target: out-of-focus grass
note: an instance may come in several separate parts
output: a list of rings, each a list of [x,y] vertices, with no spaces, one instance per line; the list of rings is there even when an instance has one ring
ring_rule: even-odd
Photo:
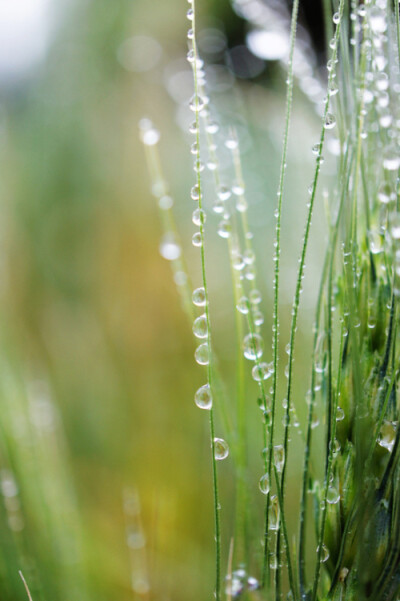
[[[209,592],[209,582],[213,567],[211,490],[205,424],[198,416],[192,398],[201,378],[192,360],[193,341],[171,282],[170,270],[158,255],[159,223],[150,197],[141,149],[137,143],[137,122],[143,114],[153,117],[163,132],[162,149],[166,170],[178,202],[177,216],[195,278],[199,268],[189,242],[191,168],[183,139],[173,121],[173,105],[162,86],[162,65],[184,54],[186,24],[182,3],[98,2],[73,6],[64,13],[44,63],[31,77],[2,90],[5,122],[1,151],[1,264],[0,393],[1,397],[0,464],[3,486],[0,516],[0,598],[5,601],[27,598],[17,570],[22,569],[35,600],[132,599],[131,568],[125,538],[122,496],[125,485],[137,488],[141,503],[152,598],[203,599]],[[278,171],[280,132],[264,129],[256,140],[256,151],[245,164],[251,176],[255,154],[264,170],[253,212],[256,240],[264,266],[261,276],[264,295],[271,301],[273,210]],[[231,304],[228,263],[222,242],[215,239],[208,245],[221,259],[209,272],[212,294],[220,299],[212,308],[223,372],[230,373],[233,359],[229,352],[231,323],[225,316]],[[125,72],[117,61],[117,50],[127,36],[144,32],[154,35],[165,49],[162,61],[154,70],[139,75]],[[253,119],[263,124],[284,113],[280,93],[249,87],[244,89]],[[227,512],[234,512],[228,501],[233,469],[228,462],[221,470]],[[255,484],[258,479],[262,436],[250,449]],[[249,428],[260,429],[256,395],[249,402]],[[312,135],[314,124],[312,114],[298,115],[293,118]],[[291,190],[288,195],[295,216],[303,213],[304,205]],[[299,246],[301,231],[298,226],[286,233],[285,246],[293,235],[295,252]],[[293,157],[297,169],[309,165],[301,155]],[[267,341],[270,333],[270,306],[265,306]],[[261,499],[255,502],[261,537]],[[284,296],[290,302],[293,285]]]

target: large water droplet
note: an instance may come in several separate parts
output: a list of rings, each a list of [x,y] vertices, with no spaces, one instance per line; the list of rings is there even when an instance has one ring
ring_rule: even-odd
[[[338,491],[335,487],[331,486],[328,488],[326,500],[330,504],[336,504],[338,503],[340,499],[340,495]]]
[[[208,365],[209,363],[209,351],[208,344],[204,343],[200,345],[196,348],[195,354],[195,358],[196,362],[200,365]]]
[[[261,492],[265,495],[269,494],[270,488],[269,476],[267,472],[260,478],[259,483],[259,488]]]
[[[260,382],[268,379],[272,374],[273,373],[270,367],[267,363],[263,362],[258,365],[255,365],[252,369],[252,376],[255,381]]]
[[[210,388],[209,384],[205,384],[196,391],[195,396],[195,404],[201,409],[210,410],[212,407],[212,397]]]
[[[220,438],[214,438],[214,455],[216,460],[223,460],[228,457],[229,453],[229,447],[227,443],[224,439]]]
[[[203,314],[195,319],[193,325],[193,332],[196,337],[202,339],[202,338],[206,338],[208,333],[207,320],[206,314]]]
[[[194,305],[199,306],[205,306],[206,304],[206,299],[205,288],[203,287],[199,287],[193,291],[192,297],[192,301]]]
[[[252,360],[258,359],[262,356],[263,352],[263,348],[264,346],[262,337],[258,334],[254,333],[251,333],[245,336],[243,345],[244,355],[247,359]]]

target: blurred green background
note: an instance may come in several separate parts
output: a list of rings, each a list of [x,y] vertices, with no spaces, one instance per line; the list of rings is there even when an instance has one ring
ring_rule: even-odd
[[[193,182],[185,95],[190,84],[186,63],[187,3],[176,0],[152,3],[141,0],[17,1],[0,3],[0,94],[0,204],[0,392],[1,398],[0,443],[1,495],[0,504],[0,596],[3,601],[15,601],[27,598],[17,571],[22,569],[35,601],[157,599],[178,601],[211,598],[213,583],[213,519],[207,418],[194,407],[193,392],[203,383],[204,373],[193,361],[195,344],[172,280],[170,267],[158,254],[161,226],[138,135],[138,121],[150,117],[161,132],[160,152],[193,282],[200,286],[199,251],[191,247],[193,203],[188,195]],[[275,62],[255,77],[236,81],[221,59],[210,73],[212,103],[226,133],[230,122],[237,127],[242,145],[244,172],[249,194],[249,222],[254,233],[265,320],[266,360],[270,360],[274,218],[284,114],[285,71]],[[318,136],[319,120],[305,95],[296,89],[283,237],[282,344],[286,343],[297,262],[313,165],[311,148]],[[235,357],[233,331],[234,317],[226,243],[216,236],[217,218],[210,214],[207,245],[214,336],[234,416]],[[315,218],[300,325],[297,398],[301,417],[308,383],[307,349],[325,232],[322,202]],[[248,377],[249,481],[254,534],[252,570],[257,575],[261,550],[263,499],[256,486],[262,470],[262,437],[256,390]],[[234,37],[245,27],[228,2],[207,2],[198,7],[200,28],[213,27]],[[233,531],[235,471],[231,460],[221,463],[224,561]]]

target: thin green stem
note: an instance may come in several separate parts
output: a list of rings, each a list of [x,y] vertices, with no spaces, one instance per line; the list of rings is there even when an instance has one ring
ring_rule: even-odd
[[[213,491],[214,503],[215,543],[216,562],[215,572],[215,597],[216,601],[220,601],[221,597],[221,543],[220,510],[219,493],[217,467],[217,463],[215,453],[215,435],[214,412],[214,402],[209,412],[210,436],[211,440]],[[207,368],[208,383],[211,391],[213,390],[212,379],[213,381],[212,358],[211,331],[209,305],[209,298],[206,273],[204,220],[202,218],[200,224],[201,245],[200,249],[201,257],[201,268],[203,285],[205,293],[205,311],[207,326],[207,344],[209,360]],[[195,0],[192,0],[193,14],[192,25],[193,33],[192,46],[194,58],[193,67],[196,123],[196,142],[197,146],[196,157],[196,163],[200,164],[200,137],[199,100],[197,69],[197,57],[198,59],[196,40],[196,19]],[[197,169],[197,183],[199,194],[199,209],[202,210],[203,193],[202,188],[202,183],[199,169]]]
[[[268,430],[269,443],[268,452],[268,473],[269,481],[272,482],[272,464],[276,406],[278,374],[279,317],[279,300],[280,266],[281,242],[281,224],[283,193],[287,162],[287,157],[289,132],[292,108],[294,75],[293,77],[293,61],[297,28],[299,0],[295,0],[293,6],[292,12],[288,69],[286,100],[285,124],[278,193],[278,202],[276,214],[275,251],[274,286],[273,331],[273,375],[271,409],[271,418]],[[267,574],[269,547],[268,522],[268,511],[270,500],[269,493],[266,500],[264,554],[262,578],[262,584],[265,585]]]

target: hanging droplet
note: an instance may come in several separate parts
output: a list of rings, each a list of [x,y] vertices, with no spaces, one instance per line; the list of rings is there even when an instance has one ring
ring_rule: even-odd
[[[209,384],[205,384],[196,391],[195,396],[195,403],[200,409],[209,410],[212,408],[212,397],[210,388]]]
[[[229,447],[227,443],[224,439],[220,438],[214,438],[214,455],[216,460],[223,460],[227,458],[229,454]]]
[[[252,250],[248,249],[244,252],[244,259],[246,263],[246,264],[251,265],[254,263],[255,259],[255,254]]]
[[[189,103],[189,105],[190,109],[194,112],[199,112],[203,110],[206,105],[206,99],[200,96],[195,94],[196,95],[193,95]]]
[[[243,257],[240,253],[237,253],[232,259],[232,264],[233,268],[237,271],[241,271],[245,267],[245,263]]]
[[[394,446],[398,424],[395,422],[385,420],[382,425],[379,435],[378,440],[378,444],[382,447],[386,449],[390,452],[392,452]]]
[[[236,181],[233,182],[232,187],[232,191],[236,196],[240,196],[244,194],[245,190],[244,183],[241,181],[236,180]]]
[[[269,512],[269,529],[275,531],[279,529],[279,508],[278,499],[276,495],[275,495],[271,497],[271,502]]]
[[[258,365],[255,365],[252,369],[252,375],[253,379],[257,382],[260,382],[266,380],[271,376],[273,372],[271,371],[270,367],[267,363],[263,362]]]
[[[192,221],[194,225],[199,226],[204,225],[204,224],[206,220],[206,215],[205,211],[199,208],[198,208],[193,211],[192,216]]]
[[[261,357],[263,353],[263,348],[264,346],[262,337],[260,335],[255,333],[254,334],[250,334],[246,335],[244,339],[243,349],[245,358],[251,360],[255,360]]]
[[[256,327],[257,326],[261,326],[264,322],[264,317],[261,311],[256,311],[253,311],[253,321]]]
[[[200,196],[200,189],[199,185],[195,184],[191,189],[191,196],[192,200],[197,201],[199,200]]]
[[[259,483],[259,488],[261,492],[265,495],[269,494],[270,488],[269,476],[267,472],[260,478]]]
[[[339,406],[338,405],[336,412],[336,421],[338,422],[343,420],[345,416],[344,410]]]
[[[387,28],[387,22],[386,17],[384,12],[377,7],[372,7],[370,11],[369,17],[371,30],[376,34],[381,34],[385,32]]]
[[[221,185],[218,187],[217,194],[220,200],[225,201],[229,199],[231,195],[231,191],[227,186]]]
[[[332,19],[334,24],[337,25],[340,23],[340,16],[339,12],[335,12]]]
[[[340,499],[340,495],[336,488],[332,486],[331,485],[328,489],[327,493],[327,497],[326,499],[329,504],[336,504],[338,503]]]
[[[284,466],[285,460],[285,453],[283,445],[275,445],[274,448],[274,463],[276,468],[278,472],[282,472]]]
[[[198,130],[197,121],[193,121],[189,127],[189,132],[192,134],[197,134]]]
[[[231,226],[230,222],[226,220],[222,220],[219,224],[218,229],[218,234],[221,238],[228,239],[231,235]],[[214,212],[215,210],[215,204],[214,206]]]
[[[209,363],[209,351],[208,344],[204,343],[200,345],[196,348],[195,354],[195,358],[196,362],[200,365],[208,365]]]
[[[314,155],[318,155],[320,152],[320,143],[316,143],[312,148],[312,151]]]
[[[200,232],[195,232],[192,237],[192,242],[193,246],[197,247],[201,247],[203,242],[202,240],[202,236]]]
[[[240,298],[236,306],[237,310],[244,315],[248,314],[249,310],[248,301],[247,297],[244,296]]]
[[[325,563],[329,558],[329,553],[328,549],[324,543],[322,546],[320,560],[321,563]],[[317,553],[318,555],[320,551],[320,547],[318,545],[317,549]]]
[[[160,243],[159,250],[161,255],[164,259],[172,261],[178,259],[181,255],[181,247],[177,242],[173,233],[166,233],[162,238]]]
[[[219,129],[219,124],[215,121],[209,121],[206,125],[206,132],[212,135],[217,133]]]
[[[203,314],[195,319],[193,325],[193,332],[196,337],[202,339],[202,338],[206,338],[208,334],[208,329],[207,318],[206,314]]]
[[[194,38],[194,32],[192,28],[190,28],[187,33],[187,36],[188,40],[193,40]]]
[[[188,20],[193,21],[194,19],[194,12],[193,8],[191,8],[187,11],[186,15]]]
[[[334,115],[332,113],[328,112],[326,115],[325,121],[324,125],[325,129],[329,130],[334,128],[336,124],[336,119]]]
[[[247,580],[247,589],[250,591],[254,591],[260,588],[260,584],[258,580],[255,577],[249,576]]]
[[[192,301],[194,305],[199,306],[205,306],[206,304],[206,299],[205,288],[203,287],[199,287],[193,291],[192,297]]]
[[[249,299],[251,303],[251,304],[256,305],[260,303],[262,299],[260,291],[256,289],[254,289],[250,291],[249,295]]]

